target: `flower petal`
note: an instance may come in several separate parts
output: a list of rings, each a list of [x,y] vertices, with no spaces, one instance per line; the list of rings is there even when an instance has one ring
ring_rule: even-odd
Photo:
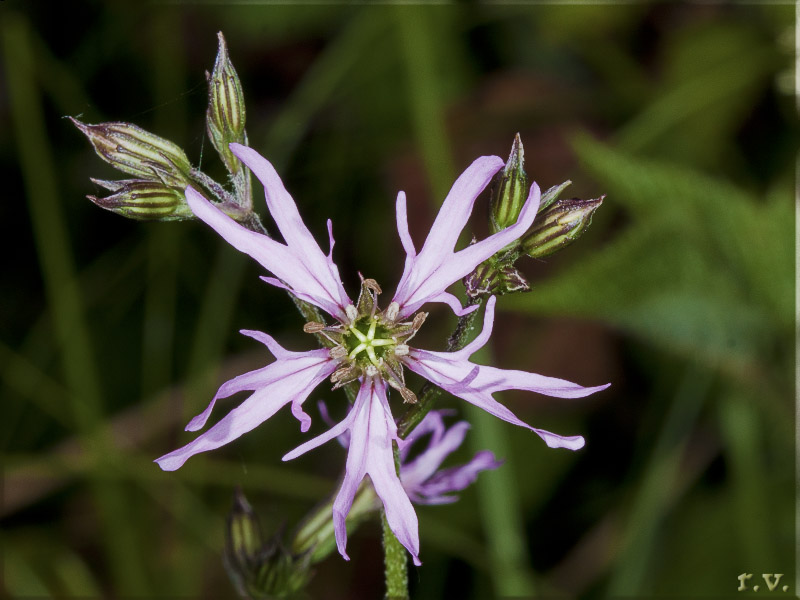
[[[301,248],[282,244],[266,236],[246,229],[220,210],[190,186],[186,188],[187,201],[194,214],[209,225],[229,243],[238,250],[249,255],[288,286],[293,292],[336,317],[344,317],[344,307],[350,303],[343,289],[335,267],[314,242],[314,248]],[[321,261],[312,259],[318,255],[322,256]]]
[[[374,380],[370,377],[367,381],[363,381],[355,404],[351,410],[352,417],[348,415],[351,427],[351,440],[346,461],[345,474],[339,491],[334,501],[333,508],[333,516],[335,535],[338,550],[345,560],[349,560],[346,550],[347,536],[346,519],[361,481],[366,473],[369,429],[369,416],[374,384]]]
[[[388,405],[385,383],[375,384],[370,406],[369,418],[368,447],[366,462],[366,468],[376,492],[383,503],[387,522],[398,540],[411,554],[415,565],[421,565],[419,558],[419,541],[417,516],[396,472],[392,443],[397,437],[396,426]]]
[[[415,428],[411,432],[407,438],[403,440],[403,444],[400,448],[401,458],[401,463],[405,464],[405,458],[414,444],[429,434],[428,446],[438,444],[445,433],[446,429],[443,419],[444,416],[452,416],[456,414],[456,411],[449,409],[441,409],[437,410],[431,410]]]
[[[307,352],[292,352],[285,349],[281,346],[270,336],[264,333],[256,331],[243,330],[240,332],[264,343],[278,360],[265,367],[239,375],[221,385],[213,399],[202,413],[194,417],[185,428],[186,431],[196,431],[204,427],[218,399],[226,398],[242,391],[254,391],[283,379],[330,361],[327,349],[319,349]]]
[[[357,413],[354,408],[347,417],[332,427],[327,431],[302,444],[283,456],[282,460],[287,461],[292,460],[321,445],[335,438],[346,435],[349,439],[349,431],[353,425],[353,421]]]
[[[460,317],[470,313],[478,309],[478,305],[463,307],[457,297],[447,292],[442,292],[430,298],[426,302],[435,303],[443,303],[448,305],[455,314],[455,315]]]
[[[346,519],[357,491],[365,475],[369,475],[376,493],[383,503],[386,517],[390,527],[402,545],[411,553],[415,564],[421,564],[418,557],[419,551],[418,521],[412,505],[396,473],[393,450],[393,441],[398,440],[396,425],[390,411],[386,394],[387,383],[375,377],[363,378],[355,404],[346,418],[326,432],[304,444],[284,456],[284,460],[289,460],[350,430],[350,440],[344,478],[333,504],[333,516],[335,536],[339,552],[347,560],[346,546],[347,540]]]
[[[412,497],[413,501],[419,504],[441,504],[452,503],[459,498],[455,495],[447,495],[464,489],[473,483],[481,471],[495,469],[502,465],[503,461],[497,461],[491,451],[485,450],[477,453],[469,463],[437,472],[431,478],[419,485]]]
[[[442,206],[423,247],[418,255],[413,254],[406,240],[411,240],[408,235],[405,208],[405,198],[398,197],[398,228],[407,254],[405,268],[393,300],[400,305],[399,318],[409,316],[425,303],[432,301],[445,301],[458,313],[465,314],[460,307],[454,308],[450,298],[440,296],[450,285],[467,275],[478,265],[524,234],[534,221],[540,200],[540,191],[535,182],[531,187],[528,198],[515,224],[493,235],[458,252],[454,252],[455,244],[471,212],[476,198],[504,163],[499,157],[480,157],[458,178]]]
[[[443,389],[510,423],[527,428],[536,433],[551,447],[564,447],[575,450],[584,446],[584,439],[580,436],[561,436],[542,430],[531,427],[519,419],[506,407],[492,398],[494,392],[510,389],[522,389],[552,396],[572,398],[585,396],[608,387],[607,385],[586,388],[567,381],[526,372],[499,369],[476,365],[466,360],[454,360],[445,353],[412,350],[404,362],[411,370],[426,378]]]
[[[401,478],[407,490],[415,489],[432,476],[440,466],[443,461],[461,445],[470,426],[467,421],[459,421],[452,426],[438,439],[431,438],[427,448],[412,461],[401,466]]]
[[[188,444],[156,460],[162,470],[171,471],[180,468],[188,458],[196,454],[221,447],[253,429],[276,413],[284,405],[291,402],[293,414],[301,421],[301,430],[307,430],[310,420],[300,407],[313,389],[336,369],[337,363],[315,351],[308,353],[294,353],[298,355],[308,354],[292,359],[281,359],[262,370],[263,383],[257,385],[253,394],[207,431]],[[215,403],[216,396],[207,409],[189,424],[194,430],[203,426]],[[251,382],[241,389],[254,387]],[[288,360],[290,365],[284,364]],[[266,371],[272,367],[272,371]]]
[[[341,283],[338,271],[330,256],[323,253],[301,218],[295,202],[285,188],[282,181],[272,165],[256,151],[240,144],[232,143],[229,148],[245,165],[251,169],[264,186],[266,200],[269,210],[290,250],[303,264],[330,296],[331,300],[342,309],[351,303]],[[331,252],[333,247],[332,227],[329,220],[328,229]]]
[[[525,427],[535,432],[551,447],[564,447],[575,450],[583,447],[585,442],[581,436],[564,437],[531,427],[520,420],[506,407],[493,399],[492,394],[502,390],[519,389],[556,397],[571,398],[583,397],[606,388],[611,384],[592,387],[586,387],[564,380],[523,371],[498,369],[493,367],[476,365],[468,360],[469,356],[486,343],[493,324],[495,300],[490,297],[484,317],[484,328],[474,342],[458,352],[434,352],[414,349],[402,360],[409,369],[449,392],[510,423]]]

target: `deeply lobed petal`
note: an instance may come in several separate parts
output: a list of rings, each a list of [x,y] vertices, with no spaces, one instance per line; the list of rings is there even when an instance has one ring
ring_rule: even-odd
[[[255,173],[264,186],[268,207],[286,243],[281,243],[266,236],[246,229],[216,207],[190,186],[186,188],[187,201],[194,214],[209,225],[234,247],[249,255],[277,277],[279,281],[267,279],[268,283],[276,283],[288,289],[297,296],[319,307],[340,320],[345,319],[345,307],[351,303],[342,285],[338,270],[330,255],[324,254],[299,216],[296,205],[271,164],[251,148],[231,143],[231,151]],[[331,248],[334,244],[329,222],[329,236]]]
[[[464,309],[454,305],[454,297],[443,293],[452,284],[465,276],[481,263],[524,234],[535,218],[540,199],[540,192],[537,184],[533,184],[526,202],[521,211],[516,224],[458,252],[454,252],[455,244],[469,217],[476,199],[504,163],[498,156],[487,156],[475,160],[454,183],[438,214],[421,251],[416,254],[408,230],[405,194],[398,194],[396,213],[398,230],[406,255],[405,269],[394,297],[400,308],[399,317],[403,318],[411,314],[427,302],[446,302],[458,314],[465,314]]]
[[[466,421],[460,421],[449,428],[441,435],[436,437],[432,435],[425,450],[413,460],[401,465],[401,478],[406,489],[414,489],[433,476],[443,461],[461,445],[470,426]]]
[[[252,395],[208,430],[186,445],[155,460],[164,471],[172,471],[178,469],[193,455],[221,447],[253,429],[275,414],[284,405],[291,403],[292,414],[301,422],[301,431],[307,431],[310,425],[310,418],[302,409],[302,404],[317,385],[332,374],[338,365],[328,355],[327,350],[321,349],[308,352],[291,352],[281,349],[276,352],[277,343],[268,336],[259,332],[245,332],[249,334],[257,334],[269,339],[277,360],[266,367],[239,376],[223,384],[207,408],[189,423],[186,430],[195,431],[204,426],[217,400],[241,391],[255,391]]]
[[[465,421],[460,421],[447,428],[442,417],[452,412],[445,410],[434,410],[427,414],[420,424],[413,430],[413,436],[406,440],[408,444],[401,453],[400,475],[402,483],[412,502],[419,504],[442,504],[454,502],[459,498],[451,493],[463,490],[475,480],[481,471],[498,468],[503,462],[494,460],[494,455],[489,451],[481,451],[467,464],[441,470],[440,466],[447,457],[460,447],[470,425]],[[412,462],[405,459],[410,448],[422,440],[428,441],[423,449]]]
[[[412,500],[418,504],[443,504],[455,502],[459,497],[452,493],[463,490],[474,482],[480,472],[487,470],[495,470],[504,463],[496,459],[491,451],[485,450],[477,453],[469,463],[436,472],[433,476],[419,484],[413,493],[409,492]]]
[[[477,365],[469,361],[469,355],[478,350],[488,339],[487,330],[491,331],[494,315],[495,301],[492,297],[487,304],[484,322],[484,330],[472,344],[457,352],[435,352],[413,349],[403,361],[409,369],[449,392],[510,423],[528,428],[536,433],[551,447],[563,447],[576,450],[584,446],[584,439],[580,436],[562,436],[531,427],[519,419],[506,407],[495,400],[491,395],[498,391],[513,389],[532,391],[546,395],[565,398],[583,397],[606,388],[611,384],[592,387],[586,387],[564,380],[523,371],[498,369],[493,367]]]
[[[420,566],[418,526],[416,514],[395,470],[393,444],[398,439],[396,426],[389,407],[386,392],[386,383],[376,377],[367,377],[362,382],[355,404],[346,418],[326,432],[309,441],[284,456],[284,460],[290,460],[344,433],[349,430],[350,440],[344,478],[333,504],[333,519],[338,550],[345,559],[349,560],[346,550],[347,536],[346,519],[361,481],[368,474],[378,497],[382,501],[389,526],[400,542],[411,554],[415,564]]]

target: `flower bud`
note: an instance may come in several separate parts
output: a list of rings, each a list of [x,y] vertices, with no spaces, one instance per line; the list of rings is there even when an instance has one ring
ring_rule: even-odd
[[[100,198],[91,195],[87,197],[93,202],[102,208],[135,220],[155,220],[164,221],[193,219],[194,216],[185,199],[185,194],[182,190],[170,187],[154,181],[138,180],[106,181],[93,179],[94,182],[114,192],[111,196]]]
[[[515,224],[528,195],[527,177],[524,169],[524,149],[518,132],[514,140],[509,158],[505,166],[495,177],[490,194],[490,229],[493,234]]]
[[[207,78],[209,85],[208,105],[206,119],[209,138],[230,172],[235,173],[242,169],[241,164],[228,148],[231,142],[246,144],[245,125],[245,104],[240,80],[229,58],[223,33],[218,32],[219,47],[213,71]]]
[[[192,168],[184,151],[174,143],[148,132],[133,124],[121,122],[111,122],[89,125],[80,122],[73,118],[69,119],[86,135],[98,155],[104,160],[121,171],[152,181],[159,181],[168,186],[183,188],[189,183],[188,176]]]
[[[559,197],[562,191],[571,184],[570,179],[558,185],[553,186],[541,195],[540,203],[537,214],[540,214],[553,204]]]
[[[532,227],[521,240],[521,248],[524,253],[534,258],[539,258],[549,255],[570,244],[583,234],[591,223],[592,216],[596,210],[602,203],[604,196],[594,199],[587,200],[573,199],[558,200],[538,216]]]
[[[483,263],[464,279],[466,294],[469,298],[474,298],[487,295],[502,295],[517,292],[526,292],[531,290],[525,277],[514,267],[510,264],[496,264],[490,260]]]
[[[334,524],[331,517],[333,498],[326,503],[317,506],[298,527],[291,544],[291,552],[296,555],[310,555],[312,563],[319,562],[336,549],[335,532]],[[380,504],[372,485],[362,482],[356,494],[346,520],[347,529],[350,534],[364,521],[378,511]]]
[[[258,598],[267,597],[284,597],[298,592],[306,585],[310,577],[310,554],[293,555],[284,548],[280,540],[280,533],[267,543],[263,543],[259,520],[239,488],[234,495],[234,503],[227,520],[226,541],[224,559],[229,576],[242,597]]]

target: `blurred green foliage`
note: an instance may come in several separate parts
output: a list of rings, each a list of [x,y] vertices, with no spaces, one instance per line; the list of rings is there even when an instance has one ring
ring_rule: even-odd
[[[576,454],[548,449],[529,433],[468,413],[474,428],[454,462],[487,445],[508,460],[504,469],[486,475],[453,506],[419,508],[423,567],[410,575],[413,598],[549,594],[583,598],[735,596],[739,573],[784,573],[783,583],[794,586],[794,386],[793,189],[798,127],[792,92],[793,6],[708,4],[375,6],[40,4],[9,0],[0,4],[0,169],[12,186],[1,209],[7,244],[0,357],[4,414],[3,590],[5,597],[229,597],[233,593],[222,566],[223,526],[234,486],[241,484],[270,535],[284,522],[290,527],[335,488],[345,454],[334,446],[285,465],[279,457],[302,439],[295,422],[285,414],[221,451],[194,459],[177,473],[164,474],[150,461],[189,439],[181,430],[224,379],[264,363],[267,355],[234,333],[243,327],[268,331],[290,348],[305,348],[300,321],[286,298],[258,282],[258,269],[199,223],[137,224],[97,209],[84,196],[100,192],[88,179],[112,175],[64,116],[88,122],[130,121],[175,142],[215,178],[225,173],[204,138],[205,72],[213,67],[217,30],[223,30],[247,100],[249,143],[275,163],[312,231],[322,240],[327,216],[335,222],[336,258],[348,289],[356,290],[358,270],[391,290],[403,263],[394,228],[394,195],[407,191],[412,235],[419,241],[455,175],[481,153],[507,156],[515,132],[522,134],[529,177],[545,188],[571,178],[565,196],[607,197],[586,237],[550,259],[518,263],[534,289],[501,299],[490,362],[594,385],[612,381],[610,390],[581,401],[561,401],[511,393],[499,396],[527,422],[560,433],[585,435],[588,445]],[[318,566],[307,594],[327,598],[376,597],[383,592],[377,520],[351,536],[349,564],[334,555]],[[438,310],[420,335],[424,347],[441,348],[454,319]],[[479,206],[472,223],[479,238],[489,227]],[[333,397],[323,386],[313,399]]]

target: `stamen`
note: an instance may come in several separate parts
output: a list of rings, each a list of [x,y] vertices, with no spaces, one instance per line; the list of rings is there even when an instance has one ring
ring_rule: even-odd
[[[351,322],[356,320],[358,316],[358,312],[356,308],[352,303],[345,308],[345,312],[347,317]]]
[[[405,403],[412,404],[416,404],[418,401],[417,397],[414,392],[412,392],[408,387],[404,387],[399,390],[402,397]]]
[[[367,288],[373,291],[377,294],[381,294],[382,290],[379,285],[374,279],[369,278],[362,281],[362,286]]]
[[[350,378],[350,377],[356,369],[353,366],[347,365],[336,370],[332,375],[330,379],[332,383],[337,383],[342,381],[342,380]]]
[[[393,353],[397,356],[405,356],[409,354],[409,346],[406,344],[398,344],[395,348]]]
[[[420,312],[415,315],[410,326],[411,330],[411,334],[407,337],[406,337],[404,341],[407,342],[413,338],[426,320],[428,313],[424,312]]]
[[[331,359],[337,360],[341,360],[347,356],[347,350],[342,346],[337,346],[329,349],[329,355]]]
[[[318,333],[324,329],[325,329],[325,325],[321,323],[315,322],[309,322],[303,325],[303,332],[313,334]]]
[[[392,301],[386,310],[385,313],[386,318],[390,321],[395,321],[399,312],[399,303]]]

